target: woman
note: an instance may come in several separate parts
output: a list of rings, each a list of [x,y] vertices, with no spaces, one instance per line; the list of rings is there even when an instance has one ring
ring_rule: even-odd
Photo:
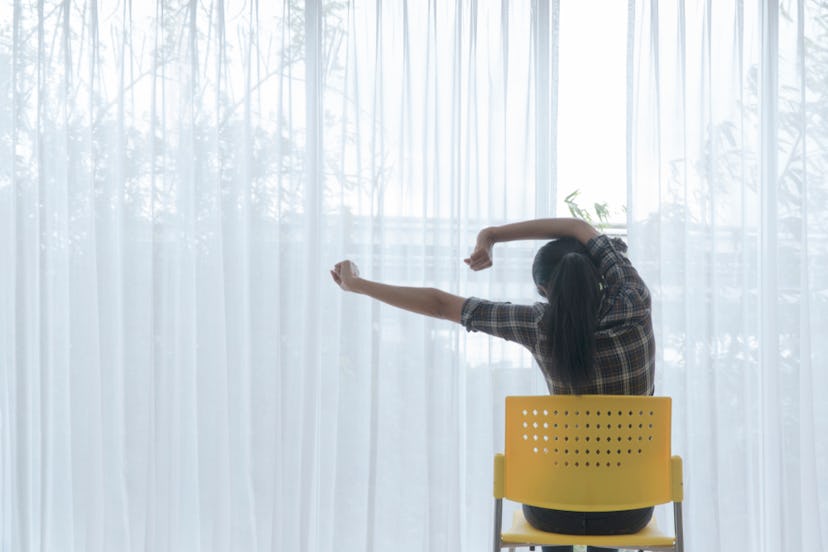
[[[533,262],[533,278],[539,293],[548,301],[531,305],[518,305],[457,296],[437,289],[393,286],[360,278],[356,265],[349,261],[339,262],[331,272],[333,279],[342,289],[364,294],[394,306],[414,312],[461,323],[469,331],[480,331],[518,343],[529,349],[540,366],[552,394],[607,394],[652,395],[655,345],[652,331],[650,294],[646,286],[624,254],[626,247],[620,240],[612,240],[582,220],[560,218],[534,220],[483,229],[478,235],[474,252],[464,261],[474,271],[493,266],[493,246],[500,242],[529,239],[554,239],[539,250]],[[633,533],[645,526],[652,516],[652,508],[618,512],[566,512],[523,505],[527,522],[538,529],[571,534],[616,534]],[[563,552],[573,547],[544,547],[545,552]]]

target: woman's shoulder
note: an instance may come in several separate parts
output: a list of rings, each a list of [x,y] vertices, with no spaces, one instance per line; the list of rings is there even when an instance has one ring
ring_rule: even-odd
[[[589,240],[585,246],[590,256],[597,264],[604,259],[608,257],[616,261],[620,260],[629,262],[626,254],[628,250],[627,244],[619,237],[611,237],[605,234],[600,234]]]

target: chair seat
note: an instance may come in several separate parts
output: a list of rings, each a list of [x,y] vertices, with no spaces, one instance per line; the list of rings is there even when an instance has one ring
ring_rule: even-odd
[[[514,514],[512,527],[502,532],[502,542],[503,546],[523,544],[550,545],[586,545],[613,548],[636,548],[651,549],[663,547],[671,548],[675,543],[675,537],[658,530],[654,517],[647,526],[638,533],[630,535],[605,535],[591,536],[551,533],[538,530],[529,525],[524,516],[522,510],[518,509]]]

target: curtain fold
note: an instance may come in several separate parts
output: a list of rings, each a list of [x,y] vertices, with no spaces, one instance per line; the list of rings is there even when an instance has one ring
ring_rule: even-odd
[[[635,17],[628,134],[630,207],[628,214],[631,247],[654,294],[656,335],[660,350],[657,391],[675,396],[675,444],[686,459],[688,546],[692,548],[773,550],[787,547],[823,550],[828,518],[828,479],[815,468],[828,460],[828,403],[821,396],[827,374],[820,368],[828,310],[824,222],[828,186],[824,88],[828,7],[823,1],[767,2],[629,2]]]
[[[528,271],[533,245],[510,247],[495,274],[469,275],[462,262],[482,225],[554,213],[554,115],[558,2],[456,2],[256,1],[13,0],[0,10],[0,178],[0,550],[369,550],[476,549],[489,543],[491,457],[502,445],[502,398],[509,393],[543,392],[543,382],[527,353],[440,321],[422,319],[340,292],[326,270],[344,257],[354,258],[369,277],[521,302],[535,299]],[[542,186],[534,185],[536,167],[545,167]]]

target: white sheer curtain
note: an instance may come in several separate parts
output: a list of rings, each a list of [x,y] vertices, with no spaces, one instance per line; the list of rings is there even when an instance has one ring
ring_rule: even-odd
[[[528,269],[532,245],[504,250],[497,272],[468,275],[461,262],[481,224],[554,214],[557,3],[474,0],[411,2],[204,0],[12,0],[0,5],[0,483],[0,550],[477,550],[489,543],[491,454],[501,447],[502,396],[543,391],[542,382],[526,353],[442,322],[407,315],[342,293],[329,280],[327,268],[345,256],[361,261],[362,271],[375,278],[518,301],[534,300]]]
[[[828,3],[816,0],[744,2],[631,1],[631,60],[629,108],[629,231],[642,271],[654,292],[659,355],[657,392],[674,395],[675,443],[686,459],[688,549],[721,550],[825,550],[828,527],[828,413],[826,360],[828,356],[828,216]]]

